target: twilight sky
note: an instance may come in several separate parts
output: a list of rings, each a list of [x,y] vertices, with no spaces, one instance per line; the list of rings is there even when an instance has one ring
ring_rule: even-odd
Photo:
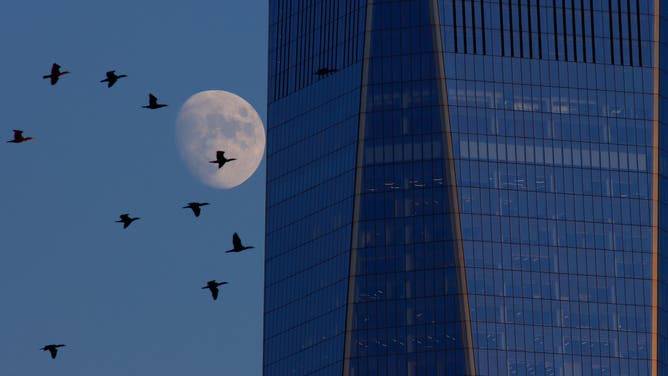
[[[267,1],[155,0],[101,2],[86,0],[26,0],[0,2],[0,73],[0,375],[167,375],[260,375],[261,366],[265,177],[265,164],[244,184],[226,191],[207,187],[189,173],[176,148],[175,123],[180,106],[195,92],[213,89],[230,91],[249,101],[266,123],[266,65]],[[54,61],[70,72],[53,87],[44,79]],[[244,243],[258,248],[239,254],[225,254],[236,230]],[[208,291],[199,289],[210,279],[228,281],[214,303]],[[128,76],[109,88],[99,82],[109,69]],[[209,202],[198,219],[181,207],[191,201]],[[65,343],[55,361],[38,348],[48,343]],[[24,144],[8,144],[13,128],[37,139]],[[156,110],[143,109],[150,91],[169,107]],[[124,230],[115,220],[124,212],[143,218]]]

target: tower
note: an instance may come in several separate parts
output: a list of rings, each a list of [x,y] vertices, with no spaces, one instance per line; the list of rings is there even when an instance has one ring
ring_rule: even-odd
[[[264,371],[266,375],[302,374],[333,375],[654,374],[666,371],[665,301],[659,292],[666,283],[661,214],[663,172],[660,167],[664,111],[659,43],[662,34],[660,1],[620,0],[520,0],[328,1],[273,0],[270,5]]]

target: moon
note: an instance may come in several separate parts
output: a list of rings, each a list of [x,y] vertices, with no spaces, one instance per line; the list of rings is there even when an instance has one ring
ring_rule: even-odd
[[[176,142],[181,155],[191,173],[208,186],[221,189],[233,188],[243,183],[255,172],[263,157],[265,145],[265,133],[262,121],[253,107],[242,98],[230,92],[219,90],[209,90],[194,94],[181,106],[176,123]],[[209,163],[215,161],[217,151],[224,151],[226,159],[236,158],[219,169],[217,163]]]

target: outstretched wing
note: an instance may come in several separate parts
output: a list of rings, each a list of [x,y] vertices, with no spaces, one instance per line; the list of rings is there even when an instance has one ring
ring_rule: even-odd
[[[240,238],[236,232],[233,235],[233,243],[234,249],[238,249],[243,247],[242,246]]]

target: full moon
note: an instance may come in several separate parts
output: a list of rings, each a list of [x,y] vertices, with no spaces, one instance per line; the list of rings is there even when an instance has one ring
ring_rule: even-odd
[[[227,189],[238,186],[248,179],[256,170],[261,161],[265,146],[265,131],[259,115],[247,101],[232,93],[219,90],[209,90],[194,94],[181,107],[176,123],[176,140],[179,151],[190,171],[204,183],[214,188]],[[217,151],[224,151],[227,159],[237,159],[226,163],[220,169],[215,162]]]

